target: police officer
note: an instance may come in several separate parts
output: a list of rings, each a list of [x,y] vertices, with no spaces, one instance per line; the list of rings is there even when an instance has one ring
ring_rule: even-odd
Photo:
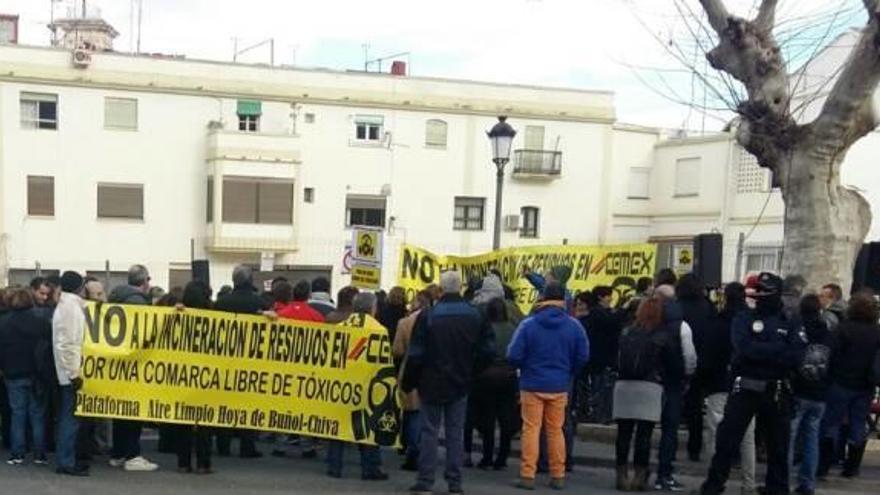
[[[789,491],[788,455],[790,431],[791,391],[787,378],[796,368],[806,345],[806,339],[798,322],[785,320],[781,295],[783,282],[778,276],[767,272],[759,274],[757,291],[754,295],[756,302],[755,310],[742,312],[734,318],[731,329],[733,345],[732,367],[733,387],[726,406],[725,415],[718,429],[715,454],[712,460],[708,476],[698,493],[705,495],[722,494],[729,475],[732,460],[753,417],[757,414],[767,425],[768,456],[765,495],[787,495]]]

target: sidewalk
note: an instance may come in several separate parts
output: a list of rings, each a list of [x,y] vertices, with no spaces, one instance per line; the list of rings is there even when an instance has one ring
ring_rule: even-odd
[[[616,426],[610,425],[580,424],[578,428],[578,441],[575,445],[575,463],[579,465],[614,469]],[[862,465],[860,479],[848,480],[835,475],[830,477],[828,482],[820,484],[820,488],[824,487],[836,490],[860,493],[869,493],[876,492],[880,478],[880,440],[872,439],[869,443]],[[686,432],[679,432],[679,453],[676,465],[677,473],[698,478],[704,478],[708,471],[709,460],[705,459],[700,462],[692,462],[688,460],[684,448],[687,436]],[[656,451],[659,434],[659,429],[655,432],[652,458],[656,461]],[[763,480],[765,465],[758,464],[758,483]],[[739,473],[735,471],[731,473],[731,480],[739,480]],[[515,448],[514,457],[519,455],[518,444]]]

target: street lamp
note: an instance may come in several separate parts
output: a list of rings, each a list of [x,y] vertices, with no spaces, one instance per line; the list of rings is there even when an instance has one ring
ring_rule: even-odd
[[[516,132],[511,125],[506,122],[507,116],[498,116],[498,123],[487,133],[491,144],[493,157],[492,160],[496,167],[496,188],[495,217],[493,243],[493,250],[497,250],[500,246],[502,195],[504,172],[505,165],[509,162],[512,145]]]

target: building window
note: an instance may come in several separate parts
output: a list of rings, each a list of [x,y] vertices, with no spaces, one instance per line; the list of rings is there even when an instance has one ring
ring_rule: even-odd
[[[479,231],[483,230],[485,202],[485,198],[465,197],[455,197],[454,222],[454,230],[464,230]]]
[[[54,178],[46,176],[27,176],[27,201],[28,215],[39,216],[54,216]]]
[[[745,269],[746,273],[757,272],[770,272],[779,273],[781,269],[782,255],[780,247],[748,247],[745,251]]]
[[[681,197],[698,196],[700,187],[700,166],[701,162],[700,158],[685,158],[676,161],[675,189],[674,193],[676,197]]]
[[[545,128],[542,126],[536,126],[530,125],[526,126],[524,144],[526,150],[530,150],[539,151],[544,149]]]
[[[304,189],[304,202],[309,203],[313,203],[314,201],[314,188],[308,187]]]
[[[380,116],[362,115],[355,116],[355,140],[365,142],[379,142],[382,138],[384,123],[384,117]]]
[[[144,198],[143,185],[139,184],[99,184],[97,190],[97,214],[98,218],[144,219]]]
[[[630,199],[649,199],[650,185],[650,168],[634,167],[629,169],[628,195],[626,196]]]
[[[21,93],[20,100],[20,115],[21,125],[23,129],[43,129],[54,130],[58,128],[58,97],[54,94],[28,93]]]
[[[222,204],[222,221],[232,223],[286,225],[293,225],[293,201],[294,185],[293,181],[231,177],[227,177],[223,179]]]
[[[384,196],[372,196],[350,195],[346,197],[346,227],[355,226],[366,226],[385,227],[386,199]]]
[[[426,129],[425,144],[429,147],[446,147],[447,143],[447,133],[448,125],[444,120],[432,119],[426,122]]]
[[[520,233],[520,237],[527,238],[538,238],[539,214],[539,208],[535,207],[521,207],[522,227]]]
[[[764,192],[769,192],[771,185],[771,171],[760,167],[756,158],[745,150],[741,150],[737,173],[737,193]]]
[[[105,120],[105,129],[122,130],[136,131],[138,128],[138,100],[134,99],[106,97],[105,102],[104,114]]]
[[[207,177],[206,198],[206,222],[209,223],[213,222],[214,196],[214,181],[213,177]]]
[[[260,101],[246,100],[238,100],[237,105],[237,113],[239,121],[239,131],[246,132],[259,132],[259,124],[262,111]]]

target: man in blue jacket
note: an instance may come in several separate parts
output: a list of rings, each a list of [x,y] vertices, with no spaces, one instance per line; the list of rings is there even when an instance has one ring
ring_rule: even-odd
[[[589,358],[589,344],[583,328],[579,322],[567,314],[565,303],[565,288],[555,281],[546,285],[541,302],[537,304],[531,316],[520,324],[508,349],[508,361],[520,370],[521,405],[523,422],[521,472],[517,487],[530,490],[534,488],[539,450],[539,440],[542,424],[546,427],[552,488],[560,489],[564,488],[566,449],[563,428],[569,389],[573,379],[587,363]]]

